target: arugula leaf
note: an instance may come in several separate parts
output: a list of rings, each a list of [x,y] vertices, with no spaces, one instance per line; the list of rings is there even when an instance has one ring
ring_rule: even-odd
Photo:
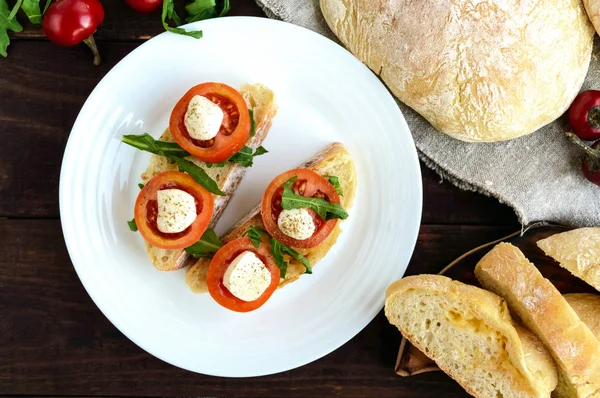
[[[253,227],[247,231],[247,233],[252,242],[256,249],[260,246],[261,240],[261,235],[263,234],[267,234],[267,232],[263,229],[259,227]]]
[[[217,183],[208,175],[204,169],[198,166],[192,162],[175,156],[169,155],[166,158],[178,165],[180,171],[185,172],[190,175],[193,179],[210,192],[216,195],[225,196],[225,193],[220,190]]]
[[[25,13],[30,21],[35,24],[41,24],[42,20],[42,16],[43,14],[40,9],[40,0],[23,0],[22,9]]]
[[[186,248],[185,251],[191,255],[196,258],[212,258],[213,256],[223,245],[222,243],[212,228],[208,228],[204,233],[198,242]]]
[[[275,263],[280,270],[280,278],[285,278],[285,276],[287,271],[288,263],[284,260],[283,255],[282,248],[283,244],[273,238],[270,238],[271,249],[271,253],[273,257]]]
[[[130,230],[133,232],[139,231],[138,230],[138,228],[134,217],[132,220],[127,222],[128,225]]]
[[[343,196],[343,193],[342,188],[339,182],[339,178],[335,176],[329,176],[328,179],[329,181],[334,187],[339,196]]]
[[[7,48],[10,44],[10,40],[8,35],[8,31],[17,32],[21,32],[23,29],[21,25],[14,16],[18,10],[18,7],[20,7],[20,3],[17,3],[13,8],[12,12],[10,11],[6,0],[0,0],[0,55],[4,57],[8,56],[7,52]]]
[[[138,185],[139,189],[143,189],[144,188],[144,184],[140,183]]]
[[[189,16],[186,19],[187,22],[196,22],[196,21],[224,16],[230,9],[229,0],[224,0],[223,5],[220,11],[218,11],[218,7],[215,0],[194,0],[186,5],[185,9]]]
[[[182,28],[169,26],[167,20],[172,20],[175,24],[177,26],[181,24],[181,21],[174,8],[174,0],[163,0],[163,6],[161,18],[164,29],[170,32],[178,34],[192,37],[198,39],[202,37],[202,30],[194,31],[187,31]]]
[[[42,14],[43,16],[51,4],[51,1],[53,0],[46,0],[46,4],[45,4],[43,12],[42,10]]]
[[[141,135],[124,135],[121,141],[135,148],[155,154],[163,156],[173,155],[184,158],[191,155],[176,143],[172,142],[165,142],[156,140],[150,135],[146,133]]]
[[[228,161],[239,164],[244,167],[252,167],[253,163],[253,159],[255,156],[259,156],[269,152],[265,148],[261,146],[257,148],[253,154],[251,148],[245,145],[240,151],[232,156]]]
[[[226,196],[218,187],[217,183],[207,174],[205,170],[193,163],[182,158],[190,155],[177,144],[173,143],[158,141],[153,138],[147,133],[142,135],[124,135],[121,141],[138,149],[166,157],[173,163],[177,163],[180,171],[188,173],[192,178],[210,192],[220,196]]]
[[[250,137],[254,137],[256,133],[256,123],[254,117],[253,109],[249,109],[249,111],[251,123]]]
[[[289,246],[285,245],[269,235],[264,229],[257,227],[252,227],[247,233],[253,244],[257,249],[259,246],[261,241],[260,236],[264,234],[270,237],[271,254],[276,264],[280,270],[280,277],[284,278],[287,271],[288,263],[284,259],[283,255],[288,255],[301,263],[305,266],[307,274],[312,274],[312,270],[311,265],[308,259],[293,249]]]
[[[345,219],[349,216],[340,204],[332,203],[320,198],[305,197],[297,194],[292,190],[292,186],[298,177],[296,176],[284,183],[284,190],[282,196],[282,208],[288,210],[302,208],[309,208],[315,211],[323,220],[338,219]]]
[[[281,244],[281,249],[283,254],[286,254],[290,256],[301,263],[305,266],[306,270],[305,272],[308,274],[312,274],[312,270],[310,262],[302,255],[293,249],[289,246]]]

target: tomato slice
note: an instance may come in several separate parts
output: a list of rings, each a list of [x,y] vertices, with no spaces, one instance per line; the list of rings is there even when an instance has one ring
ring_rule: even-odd
[[[324,220],[312,210],[308,210],[312,215],[316,227],[314,233],[310,238],[303,240],[298,240],[284,234],[278,227],[278,218],[283,209],[281,205],[281,199],[283,192],[283,184],[294,177],[299,177],[292,186],[296,194],[308,197],[316,197],[324,199],[331,203],[340,203],[340,199],[338,194],[332,184],[326,179],[313,171],[306,169],[294,169],[281,174],[272,181],[267,188],[262,198],[261,211],[263,223],[268,233],[277,240],[286,245],[297,248],[311,248],[317,246],[325,240],[334,229],[338,221],[337,219],[328,220]]]
[[[223,83],[203,83],[193,87],[177,102],[170,116],[169,129],[176,142],[189,153],[202,161],[213,163],[225,161],[243,148],[250,135],[251,123],[249,112],[245,100],[237,90]],[[203,96],[219,106],[223,110],[224,118],[220,129],[216,137],[210,140],[200,141],[192,138],[185,126],[184,119],[191,99],[197,95]]]
[[[217,303],[226,308],[238,312],[247,312],[252,311],[262,306],[271,296],[278,286],[280,281],[280,271],[274,262],[269,252],[270,248],[266,243],[261,243],[258,249],[255,247],[249,238],[238,238],[226,244],[216,252],[209,266],[207,277],[207,284],[210,295]],[[244,251],[251,251],[263,262],[271,274],[271,283],[262,295],[256,300],[249,302],[241,300],[232,294],[223,283],[224,275],[232,261]]]
[[[208,227],[213,214],[214,202],[212,195],[187,174],[176,171],[170,171],[159,174],[150,180],[141,190],[136,200],[134,212],[135,220],[139,231],[146,241],[154,246],[165,249],[180,249],[185,248],[197,242]],[[197,216],[194,222],[186,229],[179,233],[164,233],[158,230],[157,223],[158,210],[157,191],[174,188],[185,191],[195,198]]]

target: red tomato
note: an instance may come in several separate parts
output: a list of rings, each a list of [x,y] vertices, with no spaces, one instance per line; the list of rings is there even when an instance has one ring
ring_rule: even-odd
[[[278,176],[270,183],[265,192],[262,199],[261,209],[262,219],[267,231],[273,238],[286,245],[297,248],[309,248],[317,246],[325,240],[333,230],[339,220],[335,219],[325,221],[312,210],[308,210],[312,214],[316,229],[313,235],[309,238],[305,240],[297,240],[286,235],[278,228],[278,218],[283,209],[281,205],[281,199],[283,192],[283,184],[297,175],[298,180],[294,182],[292,187],[297,194],[308,197],[317,197],[322,198],[331,203],[340,203],[340,199],[338,194],[332,184],[323,177],[312,171],[307,169],[295,169],[286,172]]]
[[[180,249],[185,248],[197,242],[208,227],[213,214],[214,202],[212,195],[187,174],[175,171],[170,171],[159,174],[150,180],[141,190],[135,204],[134,214],[137,227],[146,241],[154,246],[165,249]],[[184,190],[195,198],[197,215],[195,221],[185,230],[179,233],[163,233],[158,230],[157,223],[158,208],[157,201],[157,192],[160,190],[173,188]]]
[[[589,90],[583,92],[578,95],[568,110],[568,118],[569,124],[576,135],[583,140],[590,141],[600,138],[600,91],[594,90]]]
[[[193,87],[181,98],[172,111],[169,124],[170,132],[177,143],[188,152],[200,160],[211,163],[218,163],[226,160],[243,148],[250,135],[251,122],[249,112],[245,100],[238,91],[231,87],[222,83],[204,83]],[[224,118],[217,136],[211,140],[199,141],[191,138],[184,124],[184,119],[190,100],[197,95],[204,96],[221,107],[224,113]]]
[[[148,14],[158,9],[162,6],[163,2],[162,0],[126,0],[126,2],[131,8],[140,13]]]
[[[280,278],[280,271],[274,262],[269,252],[270,248],[267,244],[261,242],[260,247],[256,249],[249,238],[239,238],[224,245],[214,256],[209,266],[207,277],[207,284],[210,295],[214,300],[222,306],[233,311],[240,312],[247,312],[252,311],[262,306],[271,296],[279,284]],[[251,251],[263,262],[271,274],[271,283],[262,295],[256,300],[249,302],[241,300],[236,297],[227,289],[223,283],[224,274],[231,263],[238,255],[246,251]]]
[[[104,12],[102,4],[97,0],[60,0],[51,4],[44,16],[43,23],[43,30],[50,41],[61,46],[71,46],[76,45],[91,36],[103,21],[104,17]]]
[[[592,157],[585,158],[582,163],[582,167],[583,173],[588,180],[593,183],[600,186],[600,140],[591,145],[592,149],[596,150],[596,156],[592,161]]]

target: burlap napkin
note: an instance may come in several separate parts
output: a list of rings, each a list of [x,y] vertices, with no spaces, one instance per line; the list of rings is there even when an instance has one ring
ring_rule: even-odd
[[[467,143],[453,139],[436,131],[428,122],[407,106],[399,103],[402,112],[407,120],[420,157],[425,164],[460,188],[479,192],[496,198],[514,209],[523,225],[538,221],[548,221],[575,226],[600,226],[600,187],[588,182],[581,173],[580,152],[569,143],[563,134],[567,127],[564,117],[529,136],[502,143]],[[280,19],[308,28],[337,41],[324,20],[319,7],[319,0],[256,0],[269,17]],[[600,62],[596,56],[600,51],[600,43],[596,40],[590,70],[582,89],[600,89]]]

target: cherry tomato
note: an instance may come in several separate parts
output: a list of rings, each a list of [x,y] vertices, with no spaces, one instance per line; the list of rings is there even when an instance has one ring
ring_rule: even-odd
[[[163,0],[126,0],[126,2],[131,8],[140,13],[148,14],[160,8],[163,4]]]
[[[573,131],[580,139],[588,141],[600,139],[600,91],[594,90],[590,90],[582,92],[578,95],[568,110],[568,121]]]
[[[73,46],[83,42],[91,49],[94,55],[94,65],[100,64],[100,58],[92,35],[103,21],[104,17],[104,10],[102,4],[97,0],[59,0],[50,5],[44,16],[42,24],[43,30],[50,41],[61,46]]]
[[[260,307],[268,300],[279,285],[280,277],[280,271],[274,262],[269,252],[270,248],[267,244],[261,243],[258,249],[254,246],[249,238],[238,238],[226,244],[220,249],[216,253],[210,263],[207,276],[207,284],[210,295],[214,300],[222,306],[233,311],[240,312],[248,312],[256,309]],[[223,279],[224,275],[232,261],[244,251],[251,251],[263,262],[271,274],[271,283],[262,295],[256,300],[249,302],[241,300],[234,296],[226,287],[223,283]]]
[[[181,98],[172,111],[169,124],[170,132],[177,143],[188,152],[200,160],[212,163],[216,163],[224,161],[242,149],[249,137],[251,124],[249,112],[245,100],[238,91],[231,87],[222,83],[204,83],[193,87]],[[221,107],[225,116],[217,136],[211,140],[199,141],[191,138],[184,124],[184,119],[190,100],[197,95],[204,96]]]
[[[593,183],[600,186],[600,140],[593,143],[591,147],[595,152],[596,155],[593,159],[590,155],[582,161],[582,167],[583,173],[588,180]]]
[[[294,169],[281,174],[272,181],[267,188],[262,198],[261,211],[263,223],[267,231],[273,238],[286,245],[297,248],[311,248],[317,246],[326,239],[336,226],[338,220],[334,219],[325,221],[312,210],[308,210],[312,215],[316,228],[314,233],[310,238],[303,240],[297,240],[286,235],[278,228],[278,218],[283,209],[281,205],[281,199],[283,192],[283,184],[295,176],[299,177],[292,187],[297,194],[308,197],[317,197],[322,198],[331,203],[340,203],[340,199],[338,194],[332,184],[323,177],[313,171],[306,169]]]
[[[197,242],[208,227],[213,214],[214,202],[212,195],[187,174],[175,171],[170,171],[159,174],[153,178],[143,187],[138,196],[135,205],[134,214],[137,227],[146,241],[154,246],[165,249],[180,249],[185,248]],[[160,190],[173,188],[184,190],[195,198],[197,215],[195,221],[185,230],[179,233],[164,233],[158,230],[157,223],[158,206],[157,201],[157,192]]]

